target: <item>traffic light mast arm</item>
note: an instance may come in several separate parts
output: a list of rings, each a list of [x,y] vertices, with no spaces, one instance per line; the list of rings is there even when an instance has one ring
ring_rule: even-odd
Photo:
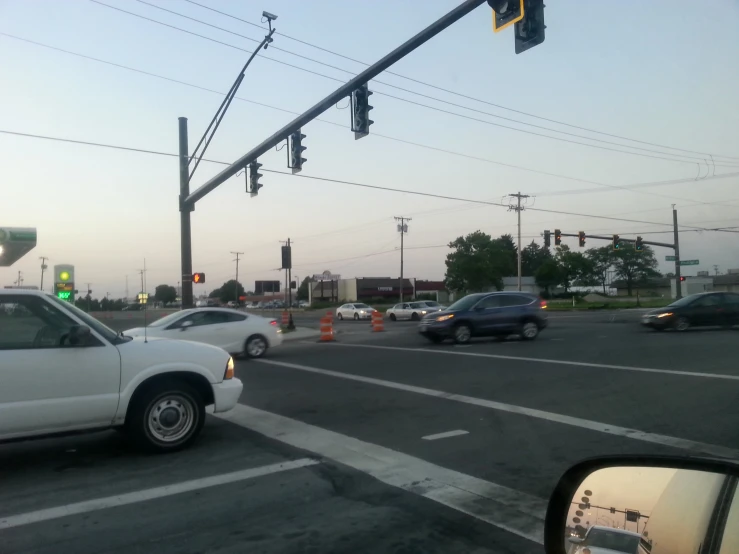
[[[247,166],[251,162],[277,145],[290,135],[332,107],[338,102],[350,95],[352,91],[363,85],[390,67],[398,61],[475,9],[486,2],[486,0],[467,0],[462,3],[397,48],[363,71],[286,125],[260,144],[191,193],[184,200],[185,204],[192,205]]]
[[[657,246],[675,249],[675,245],[671,243],[666,243],[642,240],[642,244],[647,245]],[[586,239],[597,239],[609,241],[609,242],[613,240],[613,235],[604,236],[596,235],[591,235],[590,234],[586,235]],[[579,233],[561,233],[562,237],[579,237]],[[629,243],[634,243],[637,241],[634,239],[620,238],[619,239],[620,242]]]

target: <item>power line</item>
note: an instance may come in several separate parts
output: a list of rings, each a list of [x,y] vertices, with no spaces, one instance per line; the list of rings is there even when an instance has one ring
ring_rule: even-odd
[[[393,99],[473,121],[554,140],[614,152],[680,163],[697,163],[692,161],[627,151],[585,143],[508,126],[432,106],[379,91],[374,92]],[[375,79],[374,82],[449,105],[494,117],[512,121],[517,123],[598,142],[602,142],[619,146],[656,152],[651,150],[619,144],[556,130],[508,118],[479,110],[382,82]],[[253,52],[170,24],[94,0],[89,0],[90,2],[182,32],[247,53]],[[246,36],[158,6],[137,0],[142,3],[156,8],[250,40],[256,40]],[[334,81],[343,83],[343,80],[266,56],[260,56],[264,59],[319,76]],[[354,75],[350,71],[276,47],[278,50]],[[737,167],[737,162],[726,162],[735,165],[712,164],[716,167]],[[686,156],[682,155],[658,152],[670,156]],[[687,156],[701,161],[708,162],[703,158],[697,158],[693,156]]]
[[[683,149],[646,141],[639,140],[600,131],[544,117],[498,104],[458,92],[388,70],[385,73],[456,96],[537,119],[589,132],[651,146],[709,156],[713,154],[692,150]],[[326,48],[321,47],[309,42],[278,32],[276,34],[299,43],[353,62],[368,66],[367,63]],[[191,0],[183,0],[189,3],[258,28],[264,30],[263,26]],[[738,156],[724,156],[714,154],[712,156],[739,160]]]
[[[440,199],[508,208],[508,204],[490,201],[464,198],[419,191],[415,191],[330,178],[300,174],[294,174],[284,171],[261,168],[262,171],[299,178],[352,186],[374,190],[379,190]],[[172,157],[178,157],[178,154],[92,142],[10,131],[0,129],[0,133],[42,139],[92,146]],[[531,207],[528,210],[555,214],[636,223],[642,223],[652,225],[672,226],[673,224],[621,218],[599,215],[571,212]],[[230,165],[229,162],[218,161],[203,158],[203,161],[224,165]],[[693,228],[704,231],[716,231],[721,229],[714,229],[698,228],[687,225],[682,226],[688,228]]]
[[[705,156],[699,157],[681,154],[673,154],[646,148],[637,147],[571,133],[522,121],[462,105],[374,79],[375,83],[379,84],[446,104],[507,121],[536,128],[597,142],[676,157],[685,157],[707,163]],[[163,7],[141,0],[135,0],[140,3],[230,34],[255,42],[259,43],[260,41],[251,37],[229,30]],[[355,76],[356,73],[276,46],[272,46],[273,50],[279,51]],[[400,98],[378,92],[392,98],[402,101],[409,101],[406,99]],[[521,132],[527,132],[520,129],[505,126],[501,127]],[[549,137],[545,135],[537,134],[537,136],[560,140],[558,137]],[[429,108],[432,108],[424,104],[413,102],[417,105]],[[444,112],[460,116],[462,115],[451,112]],[[583,144],[588,147],[594,145]],[[674,162],[683,160],[670,160]]]
[[[672,184],[671,181],[650,182],[631,185],[611,185],[595,181],[542,171],[534,169],[453,151],[416,142],[380,134],[373,132],[374,136],[438,152],[537,174],[579,182],[597,185],[606,189],[617,189],[628,190],[639,187],[658,186],[664,184]],[[0,32],[4,36],[56,51],[127,70],[223,96],[222,92],[135,68],[74,52],[9,34]],[[297,112],[236,96],[236,99],[249,103],[287,113],[298,115]],[[603,192],[603,189],[576,189],[562,192],[564,194],[572,194],[594,192]],[[666,197],[672,200],[694,201],[690,199],[662,195],[655,193],[643,193],[655,196]],[[318,118],[317,121],[345,129],[345,125]],[[703,180],[733,176],[739,173],[727,173],[703,178]],[[691,178],[673,181],[676,183],[689,182],[696,180]]]

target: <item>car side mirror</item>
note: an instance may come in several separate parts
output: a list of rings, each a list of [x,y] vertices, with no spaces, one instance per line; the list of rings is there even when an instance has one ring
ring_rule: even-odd
[[[88,339],[91,335],[91,331],[89,327],[84,325],[74,325],[70,327],[68,334],[68,341],[71,346],[75,346],[84,345]]]
[[[739,481],[739,461],[682,456],[613,456],[587,460],[572,467],[562,476],[549,501],[544,524],[544,545],[546,554],[567,554],[574,543],[588,549],[621,552],[703,552],[708,544],[708,551],[735,551],[739,541],[739,532],[732,526],[730,513]]]
[[[180,330],[183,331],[188,330],[186,329],[190,327],[193,325],[193,321],[189,320],[184,322],[180,325]]]

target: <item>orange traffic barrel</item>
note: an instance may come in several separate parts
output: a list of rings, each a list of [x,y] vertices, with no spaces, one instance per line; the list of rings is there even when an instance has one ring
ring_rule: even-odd
[[[319,342],[327,342],[335,340],[334,335],[332,320],[330,317],[325,317],[320,319],[320,337]]]
[[[375,309],[372,314],[371,324],[372,326],[372,332],[380,332],[384,331],[384,326],[383,317],[382,313]]]
[[[286,310],[282,312],[282,325],[287,326],[289,322],[289,314],[287,310]]]

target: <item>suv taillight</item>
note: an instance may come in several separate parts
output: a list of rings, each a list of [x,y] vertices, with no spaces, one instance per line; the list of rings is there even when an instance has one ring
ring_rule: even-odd
[[[540,302],[540,307],[541,309],[545,309],[547,308],[547,304],[545,300],[541,299]]]

